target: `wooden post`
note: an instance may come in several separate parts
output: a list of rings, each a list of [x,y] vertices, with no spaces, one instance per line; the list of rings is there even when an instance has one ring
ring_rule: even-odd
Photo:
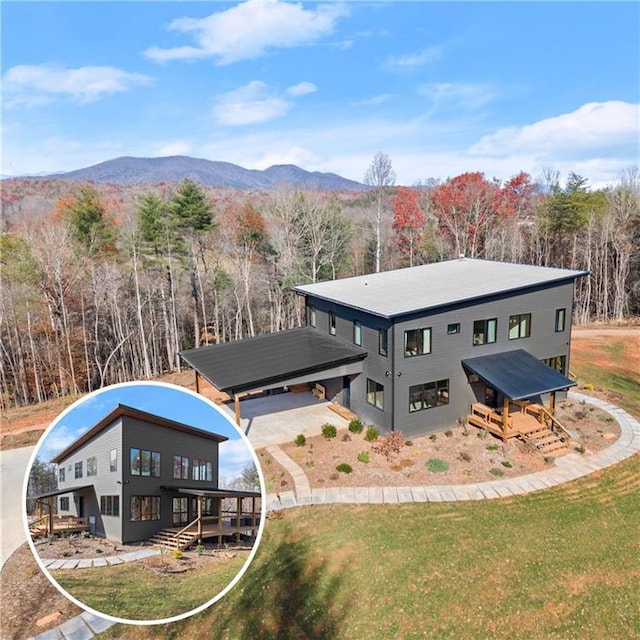
[[[509,413],[509,406],[510,402],[509,398],[505,396],[503,400],[503,408],[502,423],[503,429],[503,441],[507,440],[508,421]]]
[[[48,500],[49,514],[49,520],[48,527],[49,535],[52,536],[54,531],[54,513],[53,502],[54,498],[50,496]]]
[[[256,525],[256,498],[252,496],[252,537],[255,537],[256,533],[255,529]]]
[[[238,394],[234,394],[235,412],[235,417],[236,425],[240,426],[241,422],[240,403],[239,396]]]
[[[198,529],[198,541],[201,546],[202,543],[202,508],[203,496],[197,496],[197,507]]]
[[[222,542],[222,498],[218,497],[217,500],[217,516],[219,533],[218,538],[218,546],[221,546]]]
[[[195,387],[196,393],[200,394],[199,377],[199,373],[196,369],[195,374]]]
[[[553,415],[555,412],[556,399],[556,395],[555,391],[554,391],[550,393],[550,405],[549,403],[550,413]]]
[[[240,536],[241,514],[241,504],[242,498],[239,497],[237,498],[236,517],[237,518],[236,523],[237,528],[236,535],[236,541],[239,545],[240,540]]]

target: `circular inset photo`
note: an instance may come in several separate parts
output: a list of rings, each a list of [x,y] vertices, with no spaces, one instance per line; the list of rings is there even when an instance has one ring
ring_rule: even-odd
[[[253,448],[224,411],[208,400],[186,389],[162,383],[138,382],[111,386],[83,397],[58,416],[41,437],[32,457],[24,485],[24,516],[27,539],[38,563],[52,583],[67,597],[84,609],[115,621],[138,624],[157,624],[178,620],[206,608],[225,594],[242,576],[257,550],[264,521],[264,482]]]

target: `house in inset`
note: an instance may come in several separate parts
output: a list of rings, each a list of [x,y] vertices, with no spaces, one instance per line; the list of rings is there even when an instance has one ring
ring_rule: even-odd
[[[505,438],[520,434],[536,423],[551,426],[555,395],[575,384],[567,377],[575,280],[588,272],[463,258],[456,260],[294,287],[305,303],[306,327],[241,341],[181,352],[182,357],[212,384],[237,397],[244,391],[308,382],[318,386],[325,397],[344,406],[384,431],[401,430],[408,438],[442,430],[467,419]],[[519,426],[514,425],[514,409],[518,409]],[[324,353],[335,355],[324,362]]]
[[[219,445],[229,438],[123,405],[119,405],[52,460],[57,465],[58,490],[38,497],[39,504],[49,506],[42,522],[50,533],[60,529],[89,529],[92,533],[124,543],[151,539],[159,536],[170,540],[170,546],[184,546],[188,542],[210,536],[237,535],[257,528],[256,505],[261,493],[222,490],[218,487]],[[236,500],[233,513],[225,515],[222,504],[230,498]],[[245,499],[249,499],[250,509],[244,506]]]

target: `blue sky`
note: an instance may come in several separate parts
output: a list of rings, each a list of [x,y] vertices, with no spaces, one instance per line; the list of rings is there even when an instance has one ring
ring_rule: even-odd
[[[55,421],[39,444],[36,455],[40,459],[48,461],[114,409],[119,403],[189,425],[207,431],[228,437],[228,441],[220,444],[219,480],[237,477],[245,464],[254,462],[250,447],[231,421],[213,405],[190,391],[162,383],[148,382],[140,382],[112,386],[85,396],[60,415]]]
[[[361,181],[376,151],[390,155],[399,185],[477,170],[504,180],[523,169],[537,177],[546,168],[582,174],[596,187],[613,182],[621,171],[639,162],[640,5],[635,2],[508,3],[418,2],[291,3],[249,1],[240,3],[188,2],[2,2],[3,176],[72,170],[120,156],[188,155],[263,169],[273,164],[294,163],[308,170],[330,171]]]

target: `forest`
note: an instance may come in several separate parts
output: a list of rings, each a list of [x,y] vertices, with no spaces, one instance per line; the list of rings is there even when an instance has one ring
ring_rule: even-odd
[[[395,186],[390,157],[379,153],[364,177],[369,189],[357,192],[307,192],[285,187],[266,192],[214,190],[191,180],[150,186],[131,195],[93,183],[70,183],[40,216],[6,215],[20,209],[16,186],[4,181],[0,256],[1,408],[6,409],[69,394],[88,392],[112,383],[156,377],[181,368],[179,350],[282,330],[303,324],[302,307],[291,290],[294,285],[450,259],[460,256],[588,270],[591,276],[578,280],[573,321],[577,323],[622,321],[640,315],[640,178],[637,168],[628,169],[609,188],[592,190],[584,178],[571,172],[563,184],[557,172],[547,171],[537,180],[522,172],[503,182],[476,172],[408,187]]]

